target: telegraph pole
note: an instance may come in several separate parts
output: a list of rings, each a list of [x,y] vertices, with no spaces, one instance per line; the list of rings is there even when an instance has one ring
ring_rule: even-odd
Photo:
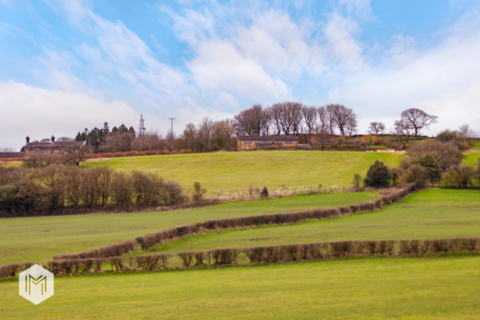
[[[173,121],[177,119],[174,118],[169,118],[170,121],[171,119],[171,132],[173,138]]]

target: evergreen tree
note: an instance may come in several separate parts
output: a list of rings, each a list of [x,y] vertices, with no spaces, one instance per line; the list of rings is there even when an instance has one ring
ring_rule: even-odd
[[[440,181],[442,176],[442,171],[437,162],[433,156],[429,154],[428,154],[424,156],[419,160],[419,164],[427,170],[428,179],[431,183],[435,183]]]
[[[105,135],[109,134],[109,127],[108,122],[106,122],[104,123],[103,134]]]
[[[367,175],[364,181],[364,185],[367,186],[380,188],[381,187],[389,187],[390,176],[388,168],[380,161],[376,161],[370,168],[367,173]]]

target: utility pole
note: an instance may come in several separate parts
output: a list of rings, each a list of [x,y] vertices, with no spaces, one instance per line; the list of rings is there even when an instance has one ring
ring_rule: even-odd
[[[170,121],[171,119],[171,132],[173,138],[173,121],[177,119],[174,118],[169,118]]]

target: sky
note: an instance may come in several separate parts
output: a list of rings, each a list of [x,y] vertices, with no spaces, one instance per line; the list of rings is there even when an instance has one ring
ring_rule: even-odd
[[[431,135],[447,128],[454,129],[465,123],[480,132],[480,0],[412,0],[392,1],[376,0],[212,1],[180,0],[175,1],[85,0],[0,0],[0,147],[22,148],[27,135],[37,140],[55,135],[72,137],[86,128],[101,127],[107,121],[111,127],[123,124],[137,128],[142,113],[147,129],[166,134],[170,127],[169,118],[175,118],[174,131],[179,134],[187,123],[198,123],[204,116],[218,120],[232,117],[240,111],[258,103],[266,107],[276,102],[295,101],[311,106],[341,103],[358,113],[360,133],[366,132],[370,121],[382,121],[390,128],[404,109],[419,108],[438,117],[438,122],[423,133]]]

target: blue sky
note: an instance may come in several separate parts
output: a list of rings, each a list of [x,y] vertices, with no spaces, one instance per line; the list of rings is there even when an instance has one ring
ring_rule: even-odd
[[[402,110],[415,106],[439,117],[439,123],[424,133],[433,134],[444,128],[455,128],[465,123],[480,131],[480,1],[452,0],[418,1],[350,0],[298,1],[152,1],[106,0],[98,1],[76,0],[0,0],[0,146],[20,148],[27,134],[34,139],[56,136],[73,136],[80,130],[102,125],[106,121],[113,125],[138,126],[140,114],[144,114],[147,128],[167,133],[169,117],[176,117],[175,128],[179,133],[188,122],[196,123],[204,117],[223,119],[257,103],[267,106],[279,101],[294,100],[310,105],[341,103],[355,110],[360,120],[360,132],[365,131],[370,121],[382,121],[391,126]]]

